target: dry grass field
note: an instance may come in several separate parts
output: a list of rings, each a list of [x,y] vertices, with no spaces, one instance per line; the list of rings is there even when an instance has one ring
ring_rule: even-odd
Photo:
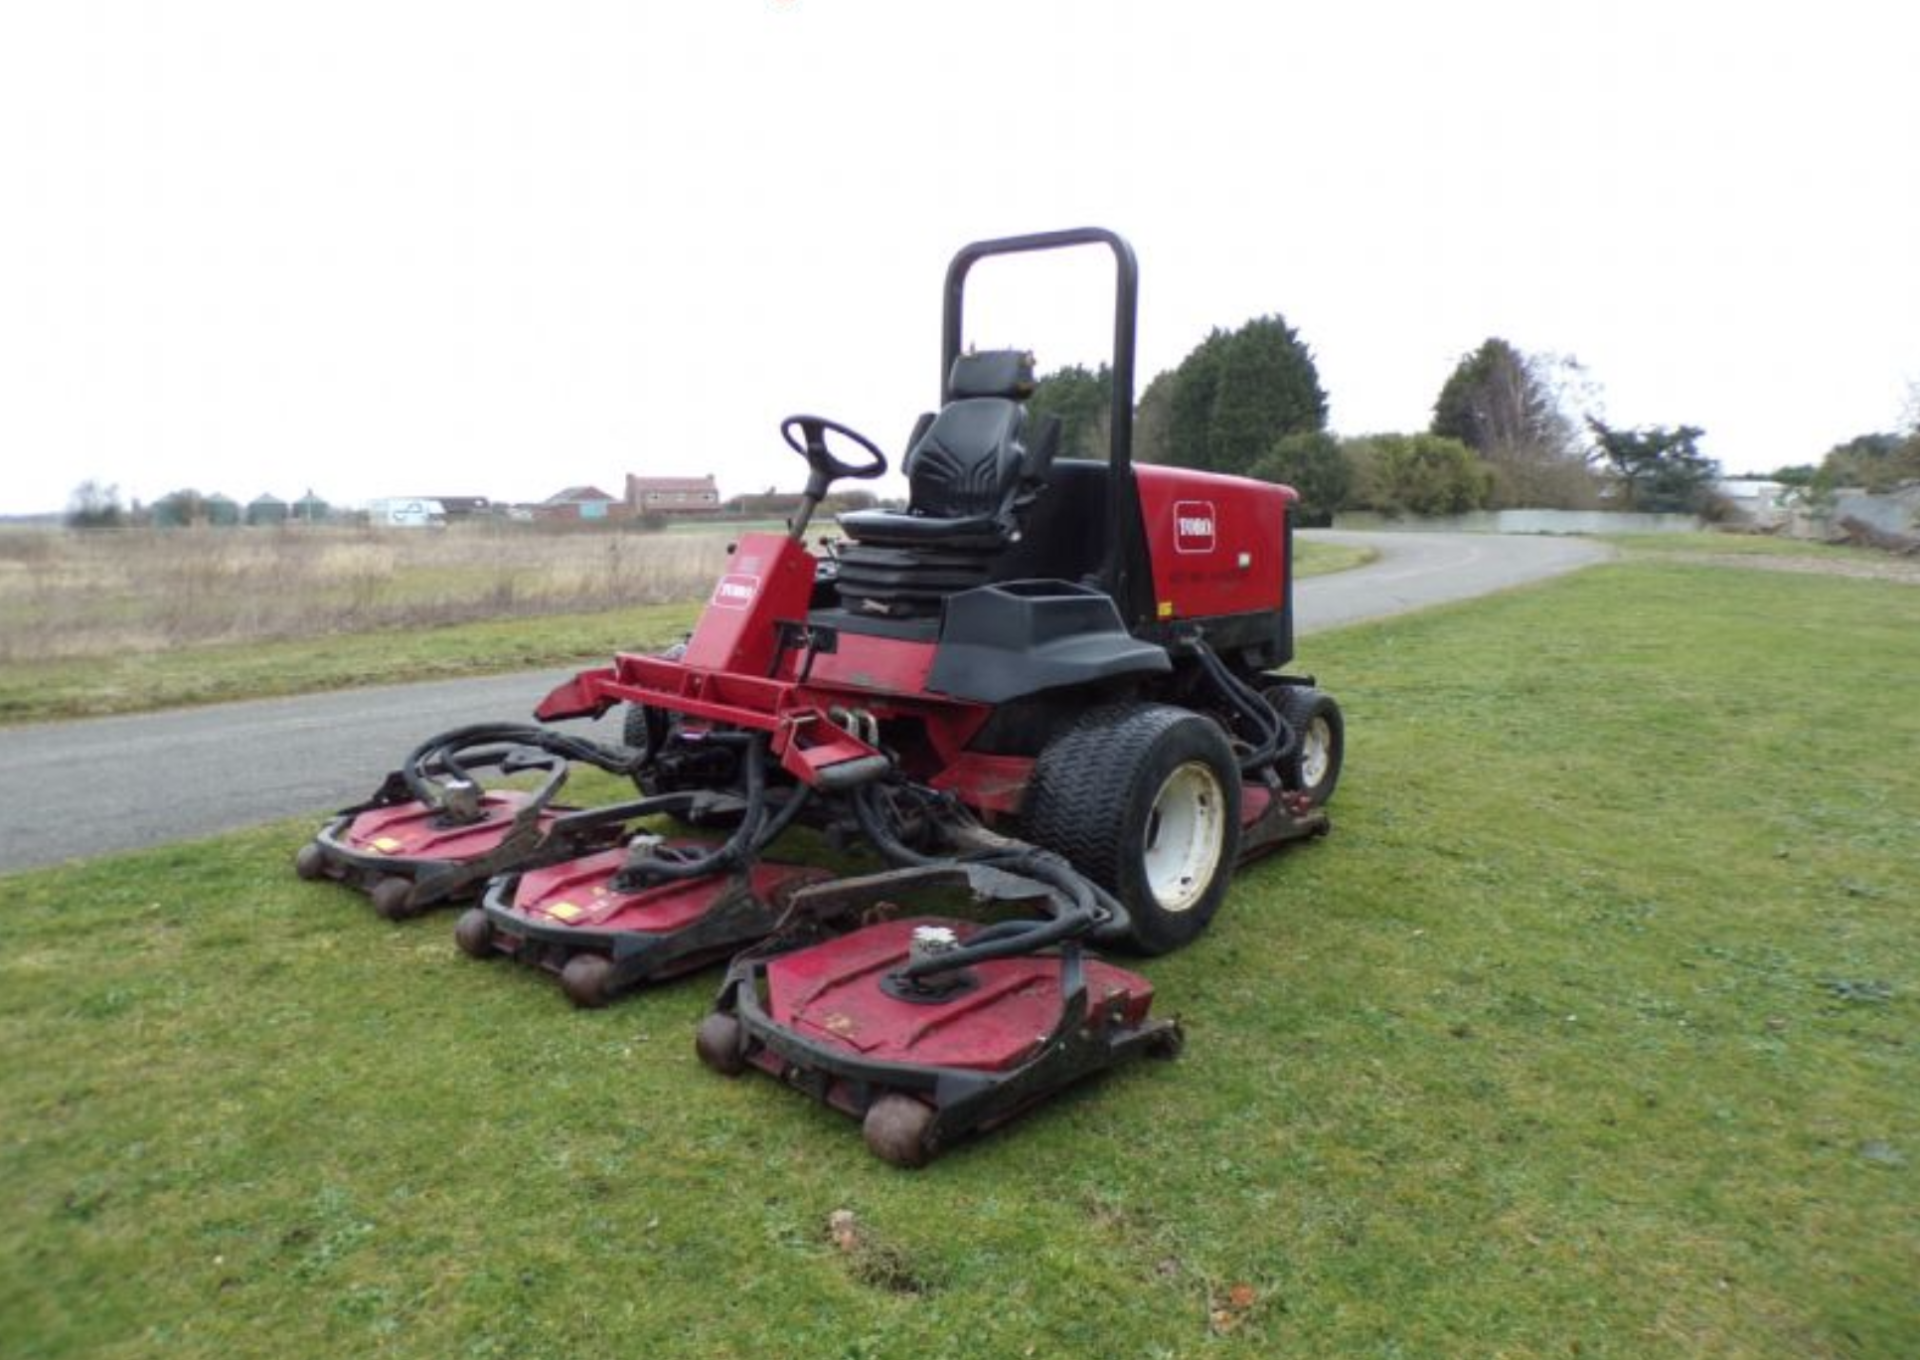
[[[722,566],[735,524],[694,532],[556,531],[517,525],[460,525],[445,530],[289,528],[0,533],[0,665],[162,651],[211,643],[263,642],[633,607],[699,598]]]

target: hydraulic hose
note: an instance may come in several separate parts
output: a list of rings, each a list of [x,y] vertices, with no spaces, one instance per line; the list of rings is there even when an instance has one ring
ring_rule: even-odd
[[[1240,773],[1248,774],[1291,757],[1298,749],[1298,736],[1284,717],[1274,710],[1261,694],[1232,673],[1198,633],[1188,639],[1206,674],[1237,714],[1260,733],[1260,739],[1252,750],[1239,758]]]
[[[444,786],[435,776],[444,775],[447,781],[474,783],[468,766],[502,763],[514,748],[532,747],[564,761],[586,763],[615,774],[631,774],[640,758],[625,748],[616,748],[526,723],[484,723],[460,727],[428,739],[407,756],[401,767],[406,786],[417,799],[436,807],[444,805]]]
[[[1124,908],[1059,857],[1036,847],[1022,846],[945,858],[929,856],[912,849],[895,835],[878,803],[877,792],[871,784],[855,792],[852,801],[861,828],[888,862],[909,867],[935,867],[948,864],[978,865],[1029,878],[1041,884],[1063,908],[1050,920],[1008,920],[982,928],[961,947],[905,965],[900,974],[910,980],[950,971],[992,959],[1035,953],[1055,943],[1087,934],[1117,916],[1124,920]]]
[[[729,733],[715,735],[710,739],[723,744],[745,744],[744,763],[747,806],[741,822],[730,837],[713,852],[685,860],[648,860],[643,865],[646,876],[655,881],[678,881],[720,873],[747,862],[791,821],[804,797],[797,796],[770,819],[766,817],[766,736],[756,733],[749,737]]]

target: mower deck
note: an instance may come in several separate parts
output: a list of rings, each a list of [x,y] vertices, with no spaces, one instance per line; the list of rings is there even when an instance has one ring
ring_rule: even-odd
[[[680,879],[629,889],[618,883],[628,852],[617,847],[575,859],[494,879],[480,904],[464,913],[455,930],[460,949],[478,959],[503,954],[556,975],[570,1000],[583,1007],[602,1006],[620,992],[698,969],[760,941],[770,932],[792,891],[831,877],[824,870],[763,861],[748,871]],[[709,848],[686,841],[683,847],[693,852]]]
[[[477,896],[484,883],[521,849],[549,840],[556,822],[574,810],[544,805],[531,816],[524,815],[535,802],[534,794],[500,788],[481,795],[478,820],[462,821],[449,818],[444,811],[415,800],[342,815],[326,825],[295,861],[302,878],[329,878],[370,895],[379,914],[394,921],[417,915],[431,907]]]
[[[707,1064],[730,1076],[752,1065],[863,1121],[872,1152],[899,1165],[918,1166],[961,1137],[993,1127],[1073,1082],[1142,1052],[1171,1056],[1182,1042],[1177,1024],[1148,1019],[1154,991],[1146,978],[1082,954],[1076,942],[1052,952],[986,960],[949,979],[950,989],[919,994],[896,975],[910,958],[916,930],[946,930],[962,946],[981,928],[966,921],[921,917],[881,922],[792,952],[737,961],[722,992],[719,1008],[702,1027],[697,1047]]]

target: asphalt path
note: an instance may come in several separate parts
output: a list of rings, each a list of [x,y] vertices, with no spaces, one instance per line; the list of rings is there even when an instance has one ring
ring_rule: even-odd
[[[571,668],[452,681],[384,686],[110,718],[40,724],[0,731],[0,873],[208,835],[295,815],[315,815],[360,799],[422,738],[469,722],[525,719],[538,699],[574,672]],[[1576,569],[1606,556],[1606,549],[1587,540],[1483,535],[1314,531],[1303,538],[1375,546],[1381,558],[1364,568],[1303,580],[1296,586],[1296,626],[1302,634],[1482,595]],[[567,728],[618,741],[615,717],[594,724],[570,723]]]

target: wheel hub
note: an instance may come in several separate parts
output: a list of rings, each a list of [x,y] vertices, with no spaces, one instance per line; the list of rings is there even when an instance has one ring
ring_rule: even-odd
[[[1203,898],[1218,868],[1226,831],[1224,793],[1213,771],[1202,761],[1186,761],[1170,773],[1156,795],[1147,825],[1144,864],[1147,885],[1158,905],[1169,913],[1189,910]]]

